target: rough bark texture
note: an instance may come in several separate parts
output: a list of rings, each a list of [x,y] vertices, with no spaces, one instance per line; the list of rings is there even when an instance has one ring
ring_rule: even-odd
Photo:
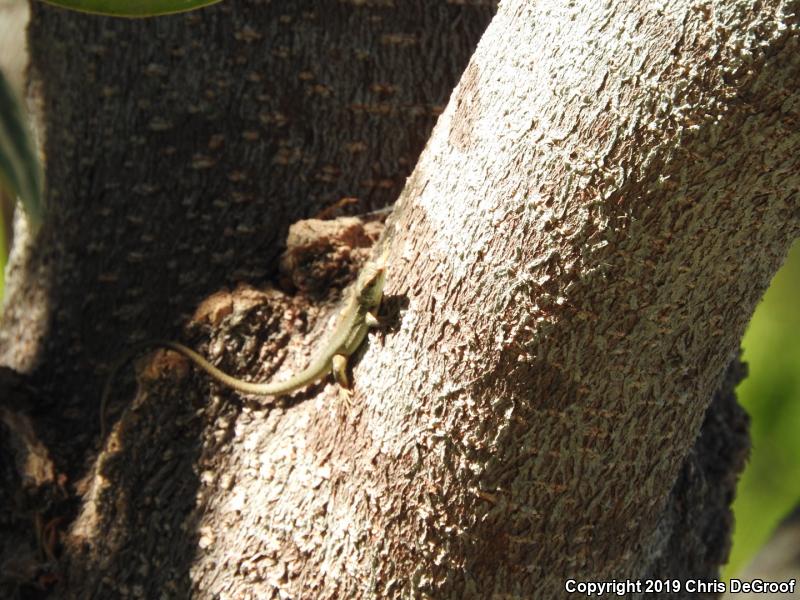
[[[133,341],[155,336],[176,337],[194,312],[193,342],[205,337],[197,329],[218,328],[212,355],[225,357],[222,366],[241,375],[264,379],[283,361],[284,372],[302,363],[318,337],[341,273],[329,267],[298,295],[225,290],[242,281],[256,286],[275,278],[288,227],[299,218],[319,214],[358,213],[393,202],[495,9],[493,1],[458,5],[445,2],[326,2],[263,3],[227,1],[205,11],[145,21],[112,20],[71,13],[34,2],[30,33],[31,95],[38,104],[46,146],[50,215],[36,243],[18,247],[13,258],[0,343],[1,362],[31,375],[26,380],[39,391],[35,421],[74,493],[83,493],[97,443],[99,392],[110,365]],[[193,533],[166,541],[150,511],[131,507],[140,530],[121,530],[130,523],[115,521],[92,540],[108,569],[73,557],[74,544],[64,551],[71,575],[66,590],[78,597],[129,585],[128,568],[147,580],[146,588],[188,596],[193,585],[188,573],[197,549]],[[158,425],[179,426],[188,419],[179,439],[148,440],[145,427],[133,434],[143,447],[125,449],[122,465],[144,467],[139,480],[131,473],[132,490],[150,497],[164,480],[147,471],[168,453],[174,454],[168,485],[179,488],[163,518],[178,532],[183,519],[181,506],[194,506],[197,480],[196,452],[202,441],[191,403],[182,398],[156,417]],[[154,563],[172,565],[157,576],[143,573],[131,558],[140,555],[143,542]],[[120,385],[111,416],[114,422],[131,400],[130,386]],[[332,253],[342,271],[352,266],[347,244]],[[234,394],[219,409],[229,417],[238,413]],[[109,542],[142,532],[121,551]],[[224,471],[224,454],[212,455],[213,471]],[[205,395],[193,407],[209,405]]]
[[[746,368],[737,358],[731,362],[706,414],[699,436],[681,468],[678,477],[652,536],[645,542],[641,556],[652,556],[650,564],[643,560],[642,580],[660,581],[677,580],[681,582],[681,591],[669,592],[662,588],[658,593],[643,594],[644,598],[661,600],[691,598],[702,600],[716,598],[719,594],[700,592],[700,586],[693,584],[694,594],[686,591],[686,581],[703,582],[708,590],[715,590],[710,584],[720,579],[720,567],[728,558],[733,521],[730,506],[734,498],[738,474],[742,472],[749,450],[749,419],[744,410],[738,405],[734,391],[746,373]]]
[[[11,271],[0,353],[3,363],[32,374],[35,383],[53,395],[54,434],[83,453],[96,434],[97,396],[110,363],[135,339],[176,336],[203,297],[239,282],[257,284],[275,275],[289,225],[350,197],[356,202],[345,210],[356,214],[394,201],[492,13],[492,7],[413,2],[397,7],[381,3],[313,2],[273,3],[228,1],[203,11],[143,21],[101,19],[33,4],[29,38],[33,92],[39,100],[45,129],[50,216],[34,248],[19,251]]]
[[[724,402],[707,414],[704,437],[697,438],[707,408],[756,302],[797,234],[800,174],[797,3],[674,3],[660,11],[633,1],[609,4],[507,1],[489,28],[415,169],[390,224],[389,326],[371,339],[355,370],[356,396],[347,403],[332,388],[272,405],[222,402],[183,379],[185,363],[163,357],[149,362],[141,387],[78,488],[82,502],[64,546],[63,596],[270,597],[562,597],[564,581],[715,572],[728,528],[702,529],[720,515],[745,444],[737,437],[743,418]],[[380,206],[396,193],[488,14],[487,9],[429,3],[400,6],[355,3],[291,9],[234,2],[188,16],[136,23],[94,20],[35,6],[31,48],[46,127],[52,218],[32,249],[17,256],[3,344],[4,359],[53,397],[42,438],[65,449],[55,460],[74,479],[95,431],[97,382],[109,360],[132,339],[173,331],[203,296],[228,283],[270,276],[288,224],[346,196],[358,196],[362,207]],[[196,320],[214,326],[213,356],[239,357],[230,370],[265,375],[276,367],[271,351],[287,347],[287,332],[315,328],[292,347],[283,367],[290,371],[319,336],[329,305],[309,309],[307,296],[239,289],[204,305]],[[729,462],[715,461],[710,449],[729,442],[735,450]],[[89,112],[65,88],[106,102]],[[695,539],[685,557],[666,558],[681,539]],[[678,572],[692,554],[708,563]],[[696,473],[722,484],[697,488]]]
[[[565,578],[600,580],[640,576],[647,568],[639,549],[648,542],[755,304],[798,233],[798,73],[797,3],[715,3],[704,10],[674,2],[666,12],[644,10],[640,4],[623,2],[603,7],[580,4],[503,4],[478,48],[416,168],[398,216],[389,292],[409,296],[403,323],[381,352],[370,350],[359,373],[368,382],[364,454],[373,458],[350,469],[352,481],[363,481],[378,467],[388,482],[370,491],[376,502],[354,529],[383,534],[378,566],[377,581],[406,581],[396,573],[406,573],[416,587],[437,596],[527,594],[548,598],[563,595]],[[337,501],[356,506],[359,492],[338,490]]]

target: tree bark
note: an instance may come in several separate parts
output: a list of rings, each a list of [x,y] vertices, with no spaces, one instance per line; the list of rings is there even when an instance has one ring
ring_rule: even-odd
[[[330,386],[273,404],[227,402],[163,371],[183,364],[157,359],[78,488],[82,502],[64,544],[65,596],[267,597],[562,597],[565,582],[666,576],[713,575],[725,554],[728,526],[718,524],[745,450],[745,419],[730,402],[739,367],[723,377],[754,307],[800,229],[798,2],[673,3],[661,9],[636,3],[504,2],[479,44],[405,187],[384,235],[389,253],[387,329],[371,337],[354,370],[355,396],[346,402]],[[226,284],[268,277],[288,224],[344,196],[359,196],[362,209],[389,202],[465,60],[488,10],[428,3],[398,8],[356,3],[296,11],[234,3],[192,15],[139,23],[93,20],[34,6],[30,48],[47,131],[51,219],[28,253],[18,253],[4,331],[4,358],[52,398],[42,425],[46,441],[66,448],[55,461],[75,479],[96,429],[96,389],[108,360],[132,340],[174,329],[203,296]],[[266,375],[298,319],[312,335],[293,342],[284,368],[289,372],[320,336],[331,303],[309,306],[314,293],[239,290],[203,304],[194,321],[213,325],[212,355],[241,356],[233,371]],[[667,554],[692,532],[699,538],[690,547],[707,561],[694,567]],[[57,95],[65,88],[104,102],[94,111]],[[28,345],[18,340],[32,327],[37,334]]]
[[[381,4],[301,2],[279,7],[247,2],[226,2],[199,12],[140,21],[92,17],[33,4],[29,37],[33,93],[40,109],[47,162],[49,218],[35,244],[17,249],[10,270],[0,349],[1,362],[27,373],[50,399],[54,436],[77,452],[66,461],[72,464],[95,442],[99,392],[110,365],[131,342],[148,338],[177,336],[204,297],[242,282],[261,284],[274,278],[289,226],[300,218],[314,216],[347,198],[356,201],[342,212],[356,214],[393,202],[492,13],[491,6],[412,3],[399,8]]]

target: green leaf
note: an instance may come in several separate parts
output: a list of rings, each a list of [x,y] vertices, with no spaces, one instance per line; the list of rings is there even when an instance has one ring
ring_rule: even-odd
[[[43,216],[42,185],[41,166],[28,127],[24,111],[2,72],[0,70],[0,184],[10,192],[11,196],[19,198],[31,222],[36,226],[40,224]]]
[[[71,10],[94,14],[111,16],[136,18],[163,15],[189,11],[219,2],[221,0],[43,0],[47,3]]]

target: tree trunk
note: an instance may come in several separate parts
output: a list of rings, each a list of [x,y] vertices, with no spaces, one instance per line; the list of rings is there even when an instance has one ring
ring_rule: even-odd
[[[746,420],[731,397],[742,370],[732,358],[753,308],[800,230],[797,3],[673,3],[660,9],[633,2],[516,2],[505,2],[484,35],[420,157],[418,153],[490,14],[488,8],[434,3],[263,6],[232,2],[186,16],[139,22],[96,19],[34,5],[30,34],[32,71],[45,125],[50,217],[39,237],[15,255],[3,332],[3,362],[29,375],[42,396],[34,406],[39,430],[80,502],[63,543],[61,594],[67,597],[499,597],[561,598],[566,581],[715,576],[728,544],[727,504],[746,449]],[[390,203],[416,161],[384,236],[389,252],[386,324],[356,359],[352,399],[320,385],[278,402],[251,402],[185,375],[184,363],[152,359],[134,399],[119,385],[113,394],[114,427],[95,456],[99,386],[112,358],[137,339],[175,335],[192,311],[194,327],[212,338],[208,353],[237,374],[263,378],[295,370],[319,341],[334,303],[327,291],[372,231],[357,224],[290,243],[289,272],[298,294],[266,288],[289,224],[352,196],[356,212]],[[240,281],[263,287],[219,292],[195,310],[201,298]]]

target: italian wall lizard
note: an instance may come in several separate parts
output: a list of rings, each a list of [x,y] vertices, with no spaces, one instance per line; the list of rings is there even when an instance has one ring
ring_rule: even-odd
[[[116,372],[134,356],[146,349],[161,347],[170,349],[183,355],[222,384],[241,392],[258,395],[277,396],[289,393],[312,383],[332,372],[336,381],[345,388],[350,388],[346,373],[348,357],[355,352],[363,341],[369,329],[379,324],[376,315],[381,303],[385,278],[385,254],[378,259],[365,265],[344,303],[332,331],[306,368],[288,379],[276,382],[257,383],[241,380],[221,371],[200,354],[181,343],[165,340],[149,340],[135,346],[112,368],[103,391],[100,408],[101,436],[105,439],[105,412]]]

